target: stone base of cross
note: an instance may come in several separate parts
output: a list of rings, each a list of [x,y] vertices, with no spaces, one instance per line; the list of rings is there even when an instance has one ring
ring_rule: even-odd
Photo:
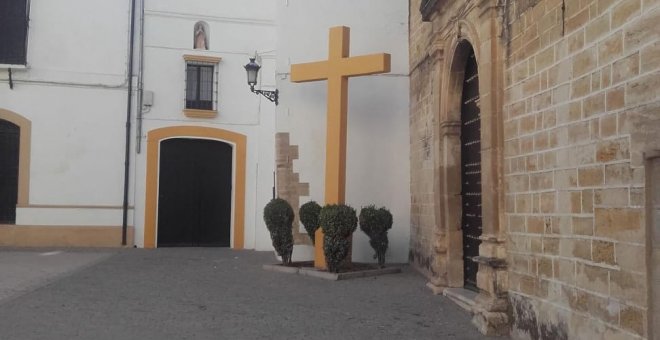
[[[348,77],[363,76],[390,72],[391,59],[389,54],[384,53],[352,57],[349,57],[350,31],[349,27],[339,26],[330,29],[329,40],[329,60],[308,63],[296,64],[292,65],[290,74],[292,83],[327,80],[327,125],[326,148],[325,177],[325,204],[338,204],[345,203],[346,155],[348,84]],[[323,233],[319,227],[315,235],[315,268],[326,269],[326,264],[323,249]]]

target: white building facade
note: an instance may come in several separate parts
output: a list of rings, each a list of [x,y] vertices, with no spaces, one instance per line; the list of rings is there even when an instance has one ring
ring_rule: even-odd
[[[392,73],[350,80],[347,203],[357,208],[370,204],[389,207],[396,220],[390,235],[390,262],[407,262],[409,237],[409,177],[407,1],[377,2],[261,0],[250,2],[198,0],[184,2],[172,0],[101,1],[63,0],[55,4],[41,0],[24,1],[29,10],[26,61],[0,65],[0,111],[0,118],[19,129],[17,160],[2,160],[8,172],[15,173],[16,203],[15,217],[0,221],[0,245],[27,246],[121,246],[123,236],[127,246],[227,246],[238,249],[272,250],[261,212],[275,191],[286,197],[291,175],[299,180],[294,209],[311,198],[322,203],[326,97],[324,83],[292,84],[288,79],[290,64],[327,59],[328,28],[341,25],[352,27],[351,55],[392,53]],[[252,56],[262,68],[256,89],[280,91],[279,106],[250,91],[243,67]],[[354,261],[372,260],[367,240],[358,232],[354,244]],[[312,255],[299,225],[296,251],[301,259]],[[203,227],[209,224],[223,224],[222,233]],[[282,162],[281,155],[294,149],[299,153]]]

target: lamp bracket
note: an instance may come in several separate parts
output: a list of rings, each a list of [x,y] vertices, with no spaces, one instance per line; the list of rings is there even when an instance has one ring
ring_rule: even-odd
[[[273,91],[265,90],[254,89],[254,85],[250,87],[253,93],[260,94],[266,98],[270,101],[275,103],[275,105],[279,105],[278,104],[279,91],[277,89]]]

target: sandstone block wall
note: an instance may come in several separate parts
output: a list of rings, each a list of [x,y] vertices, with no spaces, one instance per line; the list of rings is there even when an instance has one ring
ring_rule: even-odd
[[[300,202],[300,196],[309,196],[309,183],[301,183],[298,173],[294,172],[293,161],[299,158],[298,145],[290,145],[290,137],[289,133],[276,133],[276,169],[277,181],[276,196],[289,202],[294,210],[295,216],[293,224],[293,230],[294,244],[312,245],[311,240],[300,223],[298,213],[299,207],[306,202]]]
[[[502,28],[498,39],[505,56],[492,56],[492,64],[481,68],[504,69],[504,86],[501,120],[488,123],[500,124],[504,148],[498,158],[502,165],[501,191],[504,195],[500,219],[506,234],[509,300],[513,317],[512,334],[515,338],[579,339],[614,338],[648,338],[653,336],[650,272],[660,269],[657,262],[649,262],[651,213],[647,184],[650,168],[644,156],[660,148],[660,0],[534,0],[438,2],[442,8],[431,22],[423,22],[419,12],[420,0],[410,0],[411,130],[412,229],[411,234],[411,262],[433,281],[442,282],[443,241],[438,231],[440,205],[433,177],[446,160],[437,158],[440,139],[437,135],[443,79],[437,60],[452,59],[451,51],[437,45],[445,38],[438,34],[464,22],[477,27],[481,24],[467,14],[471,9],[498,8]]]
[[[546,0],[530,5],[528,1],[513,1],[508,9],[509,34],[506,79],[504,121],[505,138],[504,159],[507,221],[509,234],[510,294],[515,316],[514,336],[544,337],[545,332],[555,332],[577,338],[599,338],[604,335],[631,338],[648,336],[648,295],[646,262],[645,179],[643,152],[650,145],[637,135],[636,126],[646,121],[639,113],[656,104],[660,81],[660,24],[660,9],[657,1],[641,0],[604,1]]]
[[[410,27],[410,63],[411,67],[410,82],[411,86],[410,111],[410,138],[411,150],[410,154],[411,170],[411,234],[410,261],[433,281],[440,273],[437,262],[441,261],[435,257],[434,245],[439,242],[436,236],[436,202],[434,198],[435,191],[433,178],[435,169],[434,148],[434,128],[437,123],[437,106],[434,106],[434,96],[440,96],[437,92],[439,79],[434,71],[436,62],[429,53],[429,48],[433,40],[433,30],[432,25],[422,22],[419,10],[420,0],[412,0],[409,23]]]

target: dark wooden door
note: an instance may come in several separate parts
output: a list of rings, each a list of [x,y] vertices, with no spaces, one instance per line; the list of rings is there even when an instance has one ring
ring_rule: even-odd
[[[162,141],[160,151],[159,195],[158,212],[158,247],[177,246],[211,246],[226,247],[230,246],[232,162],[232,146],[226,143],[208,140],[179,138]]]
[[[0,224],[14,224],[16,217],[16,208],[18,192],[19,155],[20,147],[20,128],[16,125],[10,122],[4,120],[0,120]]]
[[[476,289],[476,276],[478,269],[478,264],[472,258],[479,255],[480,236],[482,232],[481,171],[480,125],[479,89],[478,69],[474,53],[470,47],[470,51],[466,66],[462,97],[461,120],[461,153],[462,185],[462,219],[464,266],[464,284],[466,288]]]

